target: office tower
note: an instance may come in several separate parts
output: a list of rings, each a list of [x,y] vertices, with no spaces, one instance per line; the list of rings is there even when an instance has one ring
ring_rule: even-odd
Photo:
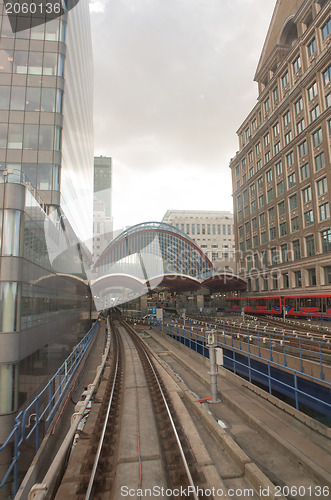
[[[78,240],[92,238],[93,189],[92,58],[88,0],[81,0],[74,8],[60,17],[21,31],[13,32],[2,1],[0,5],[1,36],[0,41],[0,218],[2,230],[0,268],[0,372],[1,398],[0,402],[1,442],[16,411],[29,401],[56,370],[68,352],[88,328],[90,307],[89,292],[82,263],[83,254],[89,256]]]
[[[253,294],[269,295],[271,291],[278,294],[298,294],[331,293],[331,268],[330,261],[331,239],[330,200],[331,181],[330,154],[331,121],[330,117],[331,92],[330,29],[330,2],[325,0],[318,1],[308,0],[302,1],[278,0],[272,18],[255,76],[259,94],[257,103],[238,130],[239,150],[231,162],[233,189],[235,236],[237,252],[237,262],[241,276],[248,280],[248,290]]]
[[[232,212],[222,211],[176,210],[168,210],[161,221],[176,227],[182,231],[198,245],[213,264],[216,270],[221,271],[227,269],[233,269],[235,256],[233,217]]]
[[[104,250],[112,240],[113,221],[112,218],[112,166],[111,157],[94,157],[94,200],[93,223],[93,260],[96,261]]]

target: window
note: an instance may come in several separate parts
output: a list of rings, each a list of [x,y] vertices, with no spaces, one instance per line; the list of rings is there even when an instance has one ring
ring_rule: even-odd
[[[285,214],[285,201],[283,201],[278,204],[278,213],[279,217]]]
[[[251,178],[254,174],[254,167],[251,167],[249,170],[249,178]]]
[[[278,289],[278,276],[276,275],[277,276],[272,276],[273,289],[276,290]]]
[[[317,195],[320,196],[321,196],[327,192],[327,179],[328,178],[324,177],[320,179],[316,182],[317,191]]]
[[[257,219],[255,216],[252,220],[252,227],[253,231],[257,229]]]
[[[295,287],[298,288],[302,287],[302,278],[301,271],[295,271],[294,273],[295,283]]]
[[[257,128],[257,121],[255,118],[252,122],[252,127],[253,133]]]
[[[274,197],[273,188],[272,188],[268,190],[267,193],[267,198],[268,202],[272,201]]]
[[[314,132],[312,133],[313,143],[314,148],[320,144],[321,144],[322,140],[322,130],[323,129],[319,128]]]
[[[247,204],[244,208],[244,216],[245,218],[248,217],[249,213],[249,208]]]
[[[331,229],[329,229],[322,231],[321,234],[322,252],[325,253],[330,252],[331,250]]]
[[[302,192],[302,200],[303,204],[307,203],[307,202],[311,201],[311,187],[310,185],[303,189]]]
[[[269,96],[264,102],[264,109],[266,113],[269,111],[270,107],[270,101]]]
[[[282,162],[280,161],[276,163],[275,168],[276,172],[276,176],[277,176],[281,175],[282,171]]]
[[[253,246],[254,248],[258,246],[258,237],[259,236],[255,235],[253,237]]]
[[[307,142],[306,140],[299,144],[298,149],[299,158],[301,159],[303,157],[307,154]]]
[[[320,115],[320,111],[319,104],[318,104],[310,110],[310,120],[311,122],[315,120]]]
[[[260,214],[259,217],[260,226],[264,226],[265,224],[265,214],[264,212]]]
[[[316,81],[308,88],[307,92],[308,94],[308,98],[309,102],[312,101],[317,94],[317,85]]]
[[[273,129],[273,134],[275,138],[278,134],[279,136],[279,122],[276,122],[276,124],[274,124]]]
[[[269,183],[272,181],[272,171],[270,168],[266,173],[266,182]]]
[[[307,227],[313,224],[314,223],[313,216],[313,210],[309,210],[304,213],[304,226]]]
[[[327,266],[325,267],[324,268],[324,281],[326,285],[329,284],[331,284],[331,266]]]
[[[246,174],[244,174],[242,178],[242,185],[245,185],[246,181]]]
[[[290,112],[288,109],[283,116],[283,123],[284,127],[288,126],[289,125],[291,121]]]
[[[266,242],[266,231],[262,231],[264,232],[261,232],[261,244],[267,243]]]
[[[237,180],[236,184],[236,188],[237,190],[240,189],[240,180],[241,179]]]
[[[249,133],[249,129],[248,127],[245,131],[245,135],[246,139],[249,139],[250,134]]]
[[[265,155],[265,164],[266,164],[270,161],[271,155],[270,156],[270,151],[268,151]]]
[[[270,136],[269,131],[266,135],[265,133],[264,140],[264,145],[265,147],[269,145],[270,143]]]
[[[319,206],[319,217],[320,221],[322,221],[330,217],[330,211],[329,204],[328,202]]]
[[[323,152],[316,156],[315,156],[314,160],[315,168],[315,172],[319,171],[321,169],[325,166],[325,157],[324,152]]]
[[[299,70],[301,67],[301,60],[299,55],[294,61],[292,64],[293,68],[293,71],[295,75]]]
[[[294,155],[292,150],[290,153],[286,155],[286,164],[287,168],[290,168],[294,163]]]
[[[316,286],[317,282],[316,281],[316,269],[314,268],[312,268],[308,270],[308,285],[311,286]]]
[[[281,182],[277,183],[277,196],[281,196],[279,195],[283,194],[284,190],[284,185],[283,181],[279,181]]]
[[[296,216],[291,219],[291,231],[294,232],[299,230],[299,220],[298,216]]]
[[[248,191],[246,188],[243,193],[243,197],[244,203],[247,203],[248,199]]]
[[[327,108],[331,106],[331,92],[329,92],[325,97],[325,107]]]
[[[307,257],[314,256],[315,254],[315,246],[314,235],[310,235],[305,238],[306,244],[306,255]]]
[[[289,203],[290,211],[291,211],[297,208],[297,194],[292,195],[289,199]]]
[[[298,260],[301,259],[301,253],[300,244],[300,240],[294,240],[292,244],[293,252],[293,256],[294,260]]]
[[[330,65],[323,73],[323,80],[324,86],[327,86],[331,80],[331,63]]]
[[[307,46],[308,57],[310,58],[316,51],[316,41],[315,37],[314,37]]]
[[[257,184],[259,190],[263,188],[263,179],[261,176],[259,179],[258,177]]]
[[[263,194],[259,196],[258,200],[258,204],[259,208],[262,208],[264,205],[264,196]]]
[[[270,240],[275,240],[276,238],[276,229],[277,228],[273,227],[271,228],[270,229]]]
[[[288,176],[288,189],[289,189],[296,185],[296,180],[295,173],[293,173]]]
[[[283,282],[283,288],[289,288],[289,277],[288,273],[284,273],[282,274]]]
[[[243,226],[239,226],[238,230],[239,234],[240,239],[242,236],[243,238]]]
[[[281,79],[282,85],[283,90],[289,82],[289,74],[287,70],[282,77]]]
[[[251,203],[251,212],[254,212],[256,209],[256,202],[254,199]]]
[[[246,166],[246,160],[247,159],[243,158],[242,163],[242,170],[245,170]]]
[[[309,167],[308,163],[300,167],[300,171],[301,181],[302,181],[309,177]]]
[[[295,111],[295,115],[297,115],[302,111],[303,107],[303,103],[302,96],[295,102],[294,107]]]
[[[258,160],[256,164],[256,168],[258,172],[261,168],[262,167],[261,160]]]
[[[253,160],[253,154],[252,149],[250,152],[249,150],[248,157],[249,162],[250,164]]]
[[[297,130],[297,134],[300,134],[305,128],[305,119],[303,118],[298,122],[297,122],[296,126]]]
[[[278,141],[274,146],[274,155],[277,155],[280,151],[280,141]]]
[[[275,220],[275,211],[274,207],[272,207],[268,210],[268,214],[269,224]]]
[[[286,133],[284,138],[285,146],[289,144],[291,142],[292,138],[292,132],[291,130],[287,133]]]
[[[261,146],[260,142],[258,143],[257,143],[255,147],[256,153],[256,155],[260,154],[261,150]]]
[[[271,261],[271,265],[273,265],[277,264],[278,260],[277,250],[274,246],[273,249],[272,247],[270,253]]]
[[[287,232],[287,226],[286,222],[282,222],[284,223],[281,223],[279,227],[280,231],[280,236],[286,236]]]
[[[279,87],[275,87],[272,92],[273,94],[273,98],[274,102],[277,102],[279,97],[278,88]]]
[[[329,18],[326,22],[322,27],[321,29],[322,31],[322,39],[325,40],[330,33],[331,31],[331,17],[329,17]]]

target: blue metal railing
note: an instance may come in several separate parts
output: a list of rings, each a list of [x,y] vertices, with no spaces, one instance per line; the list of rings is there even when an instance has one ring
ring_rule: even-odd
[[[223,329],[224,325],[219,325],[219,331],[214,330],[216,346],[223,348],[224,366],[236,373],[244,375],[251,381],[256,380],[267,386],[270,393],[274,389],[293,398],[297,410],[300,402],[310,402],[312,408],[322,407],[331,417],[331,383],[325,381],[321,358],[321,349],[319,349],[319,356],[321,364],[321,373],[323,377],[319,378],[305,374],[301,377],[303,372],[302,359],[308,353],[313,352],[316,356],[316,351],[303,350],[301,347],[297,348],[301,362],[301,371],[289,367],[285,364],[281,364],[274,361],[272,356],[273,348],[272,335],[263,331],[263,336],[269,340],[268,357],[263,356],[259,345],[257,355],[251,352],[251,341],[246,334],[231,332],[224,334]],[[199,322],[199,331],[190,327],[184,327],[176,322],[171,323],[163,322],[159,325],[163,332],[199,353],[208,358],[209,352],[207,341],[207,336],[211,329],[209,324]],[[313,394],[307,390],[310,383],[321,388],[321,395]],[[287,380],[282,379],[274,375],[287,375]],[[283,350],[285,363],[287,353]],[[330,355],[326,355],[329,362]]]
[[[35,451],[37,452],[39,448],[39,443],[42,432],[47,430],[59,407],[68,389],[77,370],[84,358],[95,337],[99,321],[97,320],[81,341],[76,346],[48,383],[28,406],[16,416],[13,428],[6,440],[0,447],[0,453],[9,446],[13,448],[12,453],[13,458],[0,484],[0,489],[4,486],[11,474],[13,474],[13,480],[14,496],[17,492],[19,486],[18,481],[18,469],[21,445],[26,441],[35,433]],[[35,418],[33,423],[30,427],[31,417]]]
[[[263,359],[266,359],[266,355],[261,355],[261,348],[268,349],[269,353],[268,359],[273,362],[273,348],[277,345],[283,356],[283,366],[288,367],[288,356],[297,357],[300,361],[300,372],[305,373],[304,364],[305,359],[314,360],[314,362],[319,364],[320,379],[325,380],[324,368],[331,365],[331,350],[329,355],[327,350],[330,350],[330,344],[327,340],[327,336],[322,332],[318,335],[321,340],[313,337],[308,329],[308,337],[296,331],[291,335],[271,330],[264,330],[244,325],[220,323],[212,324],[199,320],[186,319],[185,324],[186,330],[193,327],[207,329],[213,329],[217,337],[222,336],[223,343],[234,348],[234,339],[239,342],[240,351],[251,353],[251,345],[257,346],[258,352],[258,356]],[[293,345],[293,339],[297,339],[298,345]]]

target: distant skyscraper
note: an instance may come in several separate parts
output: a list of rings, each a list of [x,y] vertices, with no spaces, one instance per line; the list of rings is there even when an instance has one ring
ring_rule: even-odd
[[[93,257],[94,261],[100,256],[102,252],[112,240],[112,232],[113,228],[112,219],[112,162],[110,157],[99,156],[94,158],[94,201],[93,224]]]
[[[238,130],[240,150],[231,161],[233,189],[235,231],[238,263],[243,277],[248,279],[248,292],[267,295],[272,291],[283,294],[331,293],[331,266],[330,262],[331,242],[330,195],[331,187],[330,148],[331,121],[330,117],[331,95],[331,82],[330,45],[331,39],[330,0],[277,0],[255,77],[259,91],[258,101]]]
[[[88,0],[81,0],[74,8],[60,17],[13,34],[2,0],[0,6],[1,45],[0,52],[0,224],[2,228],[0,267],[0,415],[13,415],[41,386],[58,367],[65,354],[89,326],[89,292],[81,260],[83,249],[78,243],[72,228],[84,240],[92,237],[93,195],[93,118],[92,113],[93,69]],[[0,425],[0,443],[7,426]]]

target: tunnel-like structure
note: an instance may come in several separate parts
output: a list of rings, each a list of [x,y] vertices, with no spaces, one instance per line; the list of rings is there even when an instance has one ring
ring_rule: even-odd
[[[238,290],[246,288],[246,284],[237,277],[226,273],[219,274],[215,273],[212,263],[199,247],[185,234],[173,226],[160,222],[145,222],[131,227],[123,232],[109,244],[95,264],[90,281],[93,295],[98,309],[100,309],[128,301],[156,289],[168,289],[178,291],[193,291],[211,283],[214,289]]]

